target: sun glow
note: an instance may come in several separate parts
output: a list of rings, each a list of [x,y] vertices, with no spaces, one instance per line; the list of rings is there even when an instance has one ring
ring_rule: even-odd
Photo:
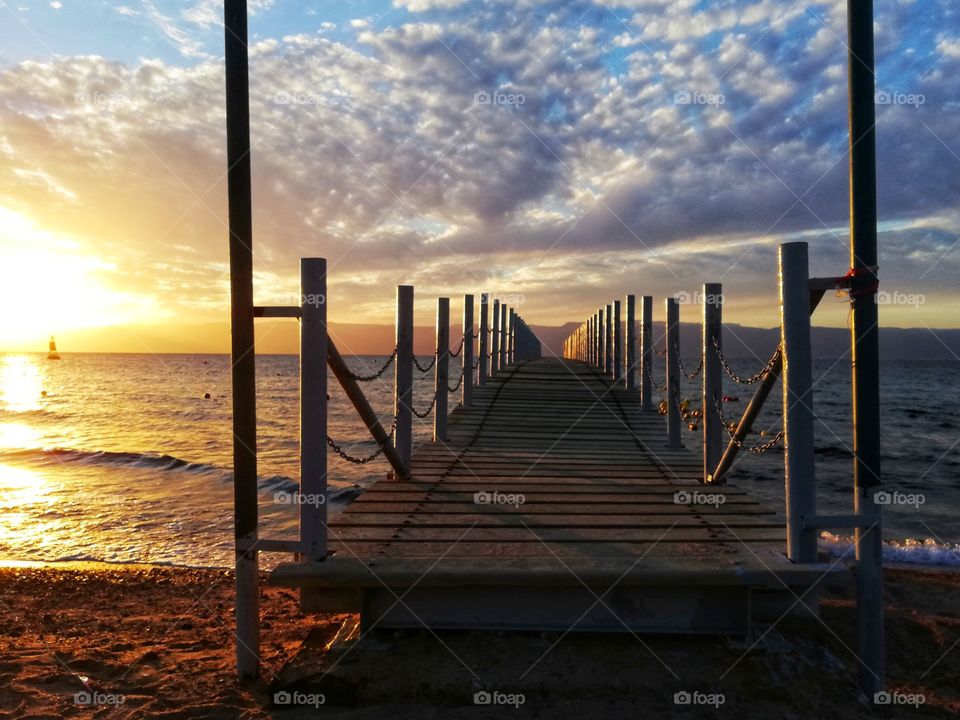
[[[45,349],[48,336],[67,330],[110,325],[135,320],[146,300],[106,286],[107,276],[115,270],[111,264],[88,253],[79,241],[49,232],[21,214],[0,207],[0,253],[4,257],[0,269],[0,305],[6,309],[0,316],[0,350],[31,345],[38,351]]]

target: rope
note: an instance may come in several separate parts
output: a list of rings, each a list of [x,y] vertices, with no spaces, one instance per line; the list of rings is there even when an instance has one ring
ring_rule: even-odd
[[[381,455],[385,449],[380,445],[377,450],[371,454],[365,457],[358,457],[352,456],[342,449],[339,444],[328,435],[327,438],[327,443],[334,452],[347,462],[358,465],[364,465],[372,461]],[[397,422],[395,415],[388,435],[388,439],[392,440],[395,434]]]
[[[753,384],[763,379],[772,369],[782,354],[779,346],[774,354],[764,367],[754,375],[746,378],[737,375],[730,366],[722,352],[716,337],[713,337],[713,343],[715,348],[721,365],[726,374],[736,383],[741,384]]]
[[[379,370],[368,376],[359,375],[348,370],[349,376],[354,380],[358,382],[369,382],[380,378],[388,369],[398,354],[398,346],[395,346],[391,354],[383,366]]]

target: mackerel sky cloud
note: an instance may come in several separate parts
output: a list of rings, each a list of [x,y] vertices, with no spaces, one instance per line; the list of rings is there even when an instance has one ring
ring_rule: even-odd
[[[663,296],[710,281],[723,281],[730,321],[771,326],[775,323],[776,245],[792,238],[809,240],[814,274],[839,275],[847,269],[846,7],[842,2],[606,0],[596,2],[413,0],[308,3],[262,0],[250,3],[251,100],[258,301],[293,297],[299,256],[326,256],[331,268],[331,315],[338,320],[389,322],[395,285],[410,282],[431,296],[485,290],[525,295],[524,315],[541,323],[578,319],[596,300],[628,291]],[[222,319],[226,304],[226,212],[221,3],[148,0],[95,3],[63,1],[0,6],[0,208],[43,230],[36,241],[105,259],[89,272],[131,307],[152,306],[156,319]],[[958,327],[960,128],[960,21],[948,0],[879,0],[876,4],[881,281],[887,290],[926,295],[924,306],[884,308],[884,325]],[[817,321],[843,326],[847,313],[839,302]]]

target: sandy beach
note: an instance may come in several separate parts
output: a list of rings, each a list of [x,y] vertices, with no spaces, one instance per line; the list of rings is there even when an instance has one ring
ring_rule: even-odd
[[[849,589],[826,594],[822,621],[786,619],[757,644],[723,638],[633,637],[629,635],[450,633],[376,631],[360,636],[355,615],[302,616],[292,591],[265,587],[261,597],[263,681],[240,687],[233,678],[232,577],[230,571],[98,564],[72,564],[60,566],[21,565],[0,569],[0,718],[294,718],[324,716],[357,718],[526,717],[638,716],[705,717],[728,711],[738,717],[875,717],[875,710],[857,698],[853,632],[854,609]],[[960,639],[960,572],[898,567],[887,571],[888,689],[904,698],[922,695],[923,702],[882,709],[885,717],[952,717],[960,714],[960,653],[955,647]],[[718,699],[713,705],[677,705],[676,692]],[[475,705],[475,692],[496,692],[495,705]]]

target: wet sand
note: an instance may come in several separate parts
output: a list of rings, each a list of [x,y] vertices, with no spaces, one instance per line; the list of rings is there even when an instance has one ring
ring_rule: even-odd
[[[715,717],[722,713],[741,718],[877,717],[877,711],[857,695],[853,603],[851,589],[825,593],[821,622],[813,618],[784,620],[754,645],[753,640],[584,634],[375,631],[361,635],[355,615],[302,616],[293,591],[264,587],[261,600],[263,681],[241,687],[233,678],[232,573],[223,570],[74,564],[0,567],[0,718],[301,718],[321,716],[356,718],[544,717]],[[899,701],[924,699],[921,706],[902,704],[881,709],[880,717],[960,717],[960,571],[893,567],[887,570],[888,685]]]

